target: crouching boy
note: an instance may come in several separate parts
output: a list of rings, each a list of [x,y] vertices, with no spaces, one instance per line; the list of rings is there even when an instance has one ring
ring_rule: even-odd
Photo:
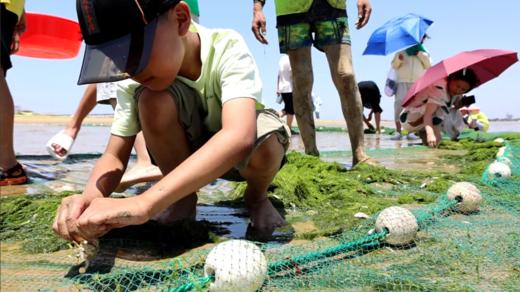
[[[230,30],[211,30],[190,22],[190,10],[184,1],[166,0],[147,1],[137,0],[77,0],[78,17],[84,39],[87,45],[78,84],[108,82],[132,78],[120,84],[117,90],[118,103],[115,113],[108,146],[94,168],[83,193],[65,198],[59,208],[53,226],[54,231],[65,239],[77,241],[94,239],[117,227],[140,224],[152,219],[167,224],[182,218],[194,218],[197,199],[196,191],[218,177],[246,180],[245,202],[253,228],[265,234],[270,234],[277,227],[286,223],[267,198],[267,188],[280,168],[289,142],[289,130],[273,111],[264,110],[260,102],[261,83],[255,62],[244,41],[238,33]],[[121,199],[108,198],[119,182],[128,162],[135,136],[142,129],[150,153],[165,177],[139,196]]]

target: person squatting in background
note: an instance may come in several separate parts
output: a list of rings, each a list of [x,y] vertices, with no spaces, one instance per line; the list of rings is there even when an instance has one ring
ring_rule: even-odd
[[[405,129],[409,131],[418,133],[422,140],[424,145],[431,147],[437,147],[441,139],[441,130],[449,135],[451,139],[456,139],[460,133],[460,123],[462,116],[459,110],[463,105],[461,101],[462,95],[477,86],[478,80],[474,72],[469,69],[463,69],[449,75],[449,76],[438,81],[416,95],[411,103],[404,108],[400,116],[400,121]]]
[[[367,117],[363,114],[363,120],[369,130],[373,131],[377,134],[381,133],[380,123],[381,121],[381,114],[383,111],[380,105],[381,96],[380,91],[377,85],[374,81],[362,81],[358,83],[358,87],[361,95],[362,103],[365,108],[370,109],[370,111]],[[374,114],[376,127],[374,127],[370,122],[372,118]]]

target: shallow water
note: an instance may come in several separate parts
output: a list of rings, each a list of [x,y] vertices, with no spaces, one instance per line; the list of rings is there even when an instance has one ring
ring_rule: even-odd
[[[52,159],[45,150],[45,144],[50,137],[62,129],[63,125],[55,124],[15,124],[15,149],[19,155],[19,159],[26,167],[31,180],[30,185],[2,187],[0,194],[2,196],[26,194],[30,195],[66,191],[80,192],[84,187],[90,172],[96,160],[103,151],[111,129],[106,126],[84,126],[81,131],[73,147],[72,153],[65,162],[59,162]],[[419,140],[411,141],[406,140],[396,141],[391,140],[389,135],[365,135],[365,143],[368,154],[384,166],[395,169],[416,169],[425,168],[450,172],[458,170],[456,165],[444,164],[439,164],[439,157],[450,151],[433,150],[419,145]],[[228,200],[226,195],[232,188],[232,184],[223,180],[218,180],[198,191],[199,201],[197,220],[205,219],[218,224],[228,230],[228,237],[239,238],[244,237],[248,222],[244,209],[218,206],[212,205],[216,202]],[[317,139],[318,146],[323,160],[339,162],[349,169],[351,165],[351,154],[348,136],[346,132],[317,132]],[[519,123],[498,123],[492,126],[493,130],[507,131],[520,130]],[[127,190],[126,195],[140,194],[148,189],[151,184],[139,184]],[[296,135],[291,138],[291,150],[304,151],[300,136]],[[129,164],[136,162],[134,156]]]

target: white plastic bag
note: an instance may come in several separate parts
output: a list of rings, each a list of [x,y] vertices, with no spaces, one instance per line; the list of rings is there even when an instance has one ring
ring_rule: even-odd
[[[280,95],[277,95],[276,102],[276,103],[281,104],[283,100],[281,93]]]
[[[390,97],[395,95],[395,94],[397,90],[397,84],[396,79],[397,81],[397,76],[396,72],[392,67],[387,74],[387,79],[386,79],[384,91],[386,96]]]
[[[447,134],[450,138],[450,139],[454,139],[458,138],[458,137],[464,128],[465,126],[464,120],[462,114],[457,110],[452,108],[448,114],[444,119],[442,124],[442,128],[443,132]]]

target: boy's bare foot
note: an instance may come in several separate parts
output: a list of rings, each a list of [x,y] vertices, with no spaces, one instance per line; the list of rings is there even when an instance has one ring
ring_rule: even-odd
[[[248,202],[246,199],[246,207],[248,210],[251,222],[248,231],[249,235],[257,240],[270,237],[273,233],[275,229],[284,225],[287,223],[280,214],[274,207],[268,198],[265,198],[260,201],[256,202]]]
[[[122,192],[134,185],[138,183],[156,181],[160,180],[163,176],[160,170],[157,166],[153,165],[144,166],[140,165],[136,165],[124,174],[119,185],[118,186],[115,191],[118,192]]]
[[[179,220],[186,219],[196,220],[196,214],[197,194],[191,194],[170,206],[165,210],[161,213],[153,217],[152,219],[163,225],[170,225]]]

